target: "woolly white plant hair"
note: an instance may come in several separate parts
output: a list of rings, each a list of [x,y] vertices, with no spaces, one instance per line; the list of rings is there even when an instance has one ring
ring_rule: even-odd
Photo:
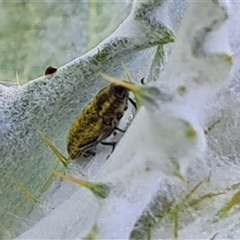
[[[40,236],[44,238],[71,238],[78,239],[87,236],[97,239],[108,239],[147,238],[147,224],[152,223],[152,238],[173,238],[172,227],[168,221],[162,221],[160,226],[156,224],[159,220],[159,215],[165,206],[179,198],[189,190],[191,186],[212,172],[212,184],[206,185],[201,193],[206,194],[221,186],[216,166],[212,163],[207,162],[209,158],[205,130],[208,136],[211,129],[206,127],[220,120],[211,118],[209,108],[215,110],[212,103],[229,75],[235,56],[233,58],[228,42],[228,24],[233,24],[230,15],[235,13],[232,8],[235,4],[226,2],[222,5],[216,1],[198,2],[190,2],[178,31],[169,56],[165,70],[157,82],[150,84],[159,89],[160,94],[159,99],[155,98],[158,108],[149,108],[148,102],[144,102],[129,128],[122,138],[114,152],[105,164],[91,180],[105,182],[111,186],[111,191],[108,198],[98,201],[88,190],[80,188],[70,198],[55,209],[50,215],[45,217],[31,229],[19,237],[19,239],[36,238]],[[181,220],[181,230],[179,234],[181,238],[211,238],[215,232],[221,230],[221,222],[213,223],[211,230],[204,222],[212,220],[217,210],[212,205],[206,203],[201,209],[204,216],[200,217],[193,209],[193,214],[184,214]],[[187,185],[182,184],[175,175],[184,176]],[[102,154],[95,156],[93,161],[101,163]],[[222,237],[229,236],[227,231],[218,234]],[[192,227],[191,221],[195,221],[202,223]],[[91,164],[85,171],[91,173]],[[229,232],[236,227],[229,225]],[[157,204],[161,204],[159,208],[151,208]],[[219,210],[221,205],[215,202]],[[168,96],[167,101],[163,96]],[[225,203],[223,197],[221,203]],[[234,236],[238,236],[236,230]],[[227,195],[230,199],[231,194]]]

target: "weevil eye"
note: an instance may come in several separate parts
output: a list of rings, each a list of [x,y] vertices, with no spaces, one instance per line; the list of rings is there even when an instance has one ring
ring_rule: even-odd
[[[121,86],[116,85],[112,84],[110,86],[111,91],[115,96],[119,98],[123,98],[127,96],[128,92],[129,91]]]

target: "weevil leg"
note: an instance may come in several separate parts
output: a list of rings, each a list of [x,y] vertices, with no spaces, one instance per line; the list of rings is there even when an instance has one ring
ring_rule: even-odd
[[[103,145],[108,145],[112,146],[112,150],[110,154],[114,151],[116,143],[117,142],[104,142],[104,140],[112,134],[114,130],[114,127],[112,126],[105,126],[105,129],[102,130],[104,130],[103,132],[98,138],[96,142],[96,144],[101,143]],[[106,158],[108,159],[108,158],[110,155]]]
[[[105,145],[112,146],[112,150],[110,154],[108,155],[106,159],[108,159],[114,150],[117,143],[115,142],[101,142],[102,145]]]
[[[87,157],[92,156],[92,157],[96,155],[97,154],[93,151],[88,150],[82,153],[83,158],[84,157]]]
[[[115,127],[114,130],[118,130],[120,132],[125,133],[126,131],[121,129],[117,127]]]
[[[93,139],[93,140],[89,142],[82,146],[81,147],[77,157],[81,157],[81,156],[86,158],[91,156],[95,156],[95,148],[97,144],[97,143],[96,139]]]
[[[135,109],[137,110],[137,106],[135,102],[130,98],[128,98],[128,99]]]

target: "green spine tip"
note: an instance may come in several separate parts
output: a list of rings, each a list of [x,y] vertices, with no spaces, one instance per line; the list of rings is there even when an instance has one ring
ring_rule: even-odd
[[[165,36],[163,40],[164,42],[164,44],[171,42],[174,42],[175,40],[175,35],[174,31],[167,27],[161,24],[159,27],[160,27],[163,32],[164,35],[165,33]]]
[[[111,188],[107,185],[102,183],[91,182],[81,179],[73,177],[69,175],[66,175],[62,173],[57,171],[53,171],[53,173],[54,175],[59,177],[65,180],[75,183],[79,185],[87,188],[91,191],[96,195],[100,197],[105,198],[109,195],[110,189]]]
[[[51,172],[43,186],[41,190],[41,193],[43,193],[47,191],[51,185],[54,180],[55,176],[53,174],[54,171],[57,171],[59,164],[60,161],[58,159],[57,162],[53,168]]]
[[[240,203],[240,191],[238,191],[238,192],[234,194],[231,200],[230,200],[218,211],[217,216],[215,220],[219,220],[217,219],[222,218],[226,216],[227,214],[235,205]]]
[[[209,240],[214,240],[219,233],[218,231],[217,233],[215,233],[211,238],[210,236]]]
[[[231,66],[233,63],[233,56],[232,56],[228,54],[223,54],[224,59],[228,64],[229,62]]]
[[[188,204],[189,206],[193,207],[199,204],[205,200],[213,198],[220,195],[225,194],[225,192],[213,193],[210,192],[210,193],[205,194],[196,199],[191,200]]]
[[[185,186],[187,183],[187,182],[183,174],[178,170],[174,172],[174,176],[176,176]]]
[[[172,31],[169,35],[169,39],[168,37],[169,42],[175,42],[175,36]]]
[[[44,141],[46,145],[48,145],[57,157],[59,161],[63,164],[64,167],[67,168],[69,163],[69,160],[61,153],[60,152],[48,138],[40,131],[38,131],[40,138]]]
[[[193,138],[197,137],[198,133],[191,124],[191,123],[183,119],[181,119],[181,120],[186,128],[186,130],[185,134],[187,138]]]
[[[141,104],[150,104],[156,107],[158,106],[157,101],[159,98],[160,92],[158,88],[151,86],[139,86],[137,90],[139,92],[134,93],[136,98],[140,105]]]
[[[142,104],[148,104],[152,105],[156,107],[158,106],[157,101],[159,98],[160,92],[158,88],[151,86],[140,86],[131,82],[130,83],[131,77],[130,78],[129,73],[124,73],[128,75],[127,77],[129,81],[129,82],[109,76],[109,75],[101,73],[101,76],[106,80],[113,84],[118,85],[122,87],[127,89],[129,91],[133,92],[137,102],[137,106],[139,106]]]
[[[102,198],[107,198],[110,192],[110,187],[107,185],[103,183],[91,183],[93,184],[90,188],[93,193],[98,196]]]
[[[13,178],[12,177],[12,182],[25,194],[28,198],[32,199],[35,203],[39,203],[40,202],[36,196],[29,190],[24,186],[18,182],[18,181]]]
[[[181,96],[185,95],[187,92],[187,87],[182,85],[180,86],[178,86],[176,90],[177,90],[177,93]]]
[[[99,230],[98,226],[95,224],[94,225],[89,233],[85,239],[88,240],[96,240],[97,239],[97,235]]]

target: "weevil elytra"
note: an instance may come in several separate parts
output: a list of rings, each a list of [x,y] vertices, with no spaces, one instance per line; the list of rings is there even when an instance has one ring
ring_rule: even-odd
[[[67,147],[68,153],[71,159],[75,159],[81,156],[87,157],[95,155],[94,149],[96,145],[100,143],[104,145],[111,145],[113,152],[116,142],[104,142],[104,140],[112,134],[114,130],[124,131],[118,128],[119,123],[123,115],[125,110],[127,110],[129,97],[129,91],[125,88],[121,86],[114,84],[110,84],[100,90],[97,94],[88,104],[72,124],[69,130],[67,138]],[[136,108],[136,104],[131,100],[130,101]]]

